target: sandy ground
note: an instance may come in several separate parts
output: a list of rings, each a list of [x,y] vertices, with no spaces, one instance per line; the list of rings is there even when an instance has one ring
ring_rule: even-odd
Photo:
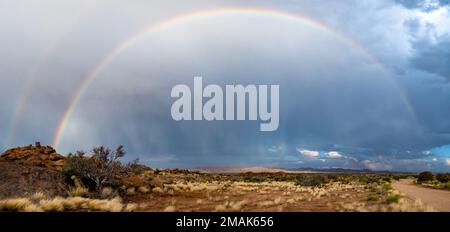
[[[419,200],[428,205],[434,208],[435,210],[443,212],[450,212],[450,191],[442,190],[438,190],[414,185],[413,180],[407,179],[403,179],[393,183],[393,187],[402,193],[408,198],[415,200]]]
[[[366,202],[365,199],[372,193],[363,185],[334,183],[320,188],[304,187],[298,186],[291,182],[253,183],[238,182],[230,183],[203,183],[187,184],[184,188],[182,183],[170,185],[170,189],[177,188],[177,191],[170,190],[158,193],[148,194],[140,194],[128,196],[128,202],[138,203],[142,206],[140,210],[155,212],[171,210],[172,211],[191,212],[189,211],[202,212],[209,212],[213,211],[226,212],[236,212],[240,211],[247,212],[326,212],[349,211],[377,211],[379,206],[383,206],[378,202]],[[190,189],[185,188],[190,185]]]

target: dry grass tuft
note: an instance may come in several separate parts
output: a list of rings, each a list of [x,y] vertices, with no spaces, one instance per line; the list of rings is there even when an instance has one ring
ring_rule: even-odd
[[[110,212],[121,212],[124,207],[123,206],[120,198],[117,197],[110,200],[105,200],[93,199],[89,201],[87,201],[87,205],[88,209],[95,211]]]
[[[168,206],[162,211],[167,212],[175,212],[176,210],[175,206],[169,205],[171,206]]]
[[[136,211],[139,207],[139,205],[134,203],[130,203],[128,204],[127,204],[123,210],[125,212],[132,212]]]
[[[46,198],[45,194],[42,192],[37,192],[35,193],[30,196],[30,200],[34,202],[39,202],[41,200]]]
[[[223,212],[228,211],[225,209],[227,209],[226,205],[220,204],[222,205],[216,205],[215,210],[217,212]]]
[[[402,212],[435,212],[436,210],[431,207],[424,204],[420,201],[419,200],[413,201],[403,199],[399,199],[397,203],[391,204],[388,209],[389,211]]]
[[[100,194],[103,199],[108,199],[113,198],[117,196],[117,192],[115,192],[112,188],[108,187],[106,187],[102,189],[101,194]]]
[[[134,195],[136,192],[134,187],[130,187],[132,188],[128,188],[126,191],[126,194],[129,195]]]
[[[32,205],[29,205],[24,208],[23,207],[23,212],[44,212],[44,210],[38,206],[34,204],[30,204]]]
[[[32,205],[32,203],[29,199],[23,198],[11,198],[13,199],[8,199],[0,201],[0,211],[19,212],[24,211],[24,209]]]
[[[60,212],[64,210],[64,206],[63,204],[65,201],[65,199],[60,197],[55,197],[57,198],[47,200],[47,199],[40,200],[39,203],[39,207],[43,210],[47,212]]]
[[[86,202],[87,202],[91,199],[80,197],[69,197],[71,198],[67,198],[63,204],[63,207],[67,210],[74,210],[74,211],[88,208]]]
[[[155,193],[163,193],[163,191],[160,187],[156,187],[151,190]]]
[[[145,194],[149,192],[150,192],[149,188],[148,188],[144,186],[140,186],[138,189],[138,192]]]
[[[69,197],[67,198],[58,197],[51,199],[42,199],[33,203],[30,199],[26,198],[16,198],[4,200],[0,201],[0,211],[21,212],[51,212],[74,211],[90,211],[113,212],[118,212],[125,211],[129,212],[134,211],[138,208],[138,205],[133,203],[125,205],[122,204],[121,199],[117,197],[112,199],[92,199],[80,197]]]
[[[86,197],[88,195],[89,191],[87,188],[80,186],[76,186],[78,187],[73,187],[68,190],[67,192],[70,197]]]

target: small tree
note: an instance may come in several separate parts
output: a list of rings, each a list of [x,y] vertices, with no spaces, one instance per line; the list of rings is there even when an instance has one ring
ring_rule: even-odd
[[[434,180],[434,176],[431,172],[427,171],[423,172],[421,172],[418,177],[417,181],[420,182],[430,181]]]
[[[113,184],[114,180],[118,178],[125,168],[124,167],[119,160],[125,153],[123,146],[119,146],[115,151],[103,146],[98,147],[94,147],[90,156],[86,156],[85,152],[81,151],[78,151],[74,154],[69,154],[64,165],[63,170],[64,174],[68,176],[75,176],[94,182],[96,191],[100,191],[104,186]]]

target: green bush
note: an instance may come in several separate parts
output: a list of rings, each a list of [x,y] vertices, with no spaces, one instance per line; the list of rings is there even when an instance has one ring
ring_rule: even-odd
[[[328,173],[327,178],[329,181],[334,181],[338,180],[338,178],[336,174],[329,174]]]
[[[253,176],[247,176],[244,178],[244,182],[253,183],[259,183],[264,181],[263,179]]]
[[[383,180],[381,181],[389,182],[390,184],[391,180],[391,176],[385,176],[381,178]]]
[[[437,174],[436,176],[436,180],[442,183],[450,182],[450,173],[445,173],[447,174]]]
[[[434,177],[432,173],[428,171],[423,172],[419,173],[419,175],[417,181],[420,182],[433,181],[434,179]]]
[[[360,175],[358,179],[360,183],[365,184],[380,183],[381,179],[379,175]]]
[[[394,174],[392,177],[393,179],[398,181],[398,180],[402,179],[413,178],[417,178],[417,175],[411,174]]]
[[[370,201],[368,202],[373,201],[378,201],[378,199],[379,199],[377,195],[369,195],[366,199],[366,201]]]
[[[447,183],[443,183],[442,186],[444,189],[449,189],[450,191],[450,182],[445,182]]]
[[[393,195],[389,195],[386,199],[387,202],[390,203],[394,203],[398,202],[398,200],[402,197],[398,194],[391,194]]]
[[[343,174],[339,175],[336,175],[334,179],[334,181],[340,182],[344,184],[346,184],[350,183],[352,179],[349,175]]]
[[[297,185],[311,187],[318,187],[324,184],[328,183],[328,179],[324,176],[320,175],[299,175],[297,178],[296,183]]]
[[[388,191],[392,189],[392,185],[390,183],[386,182],[383,184],[383,189],[386,191]]]

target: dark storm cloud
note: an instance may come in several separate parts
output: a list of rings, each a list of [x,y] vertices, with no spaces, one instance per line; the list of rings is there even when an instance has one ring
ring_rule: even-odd
[[[444,39],[440,41],[435,44],[431,44],[427,41],[421,41],[414,43],[414,46],[416,53],[411,59],[411,63],[415,68],[439,75],[445,78],[450,81],[450,36],[448,39]]]
[[[440,76],[450,81],[450,69],[448,68],[450,65],[450,35],[448,31],[444,32],[440,32],[436,25],[421,21],[419,17],[415,17],[405,21],[404,25],[409,31],[411,39],[410,38],[413,53],[409,60],[409,64],[416,69]]]

